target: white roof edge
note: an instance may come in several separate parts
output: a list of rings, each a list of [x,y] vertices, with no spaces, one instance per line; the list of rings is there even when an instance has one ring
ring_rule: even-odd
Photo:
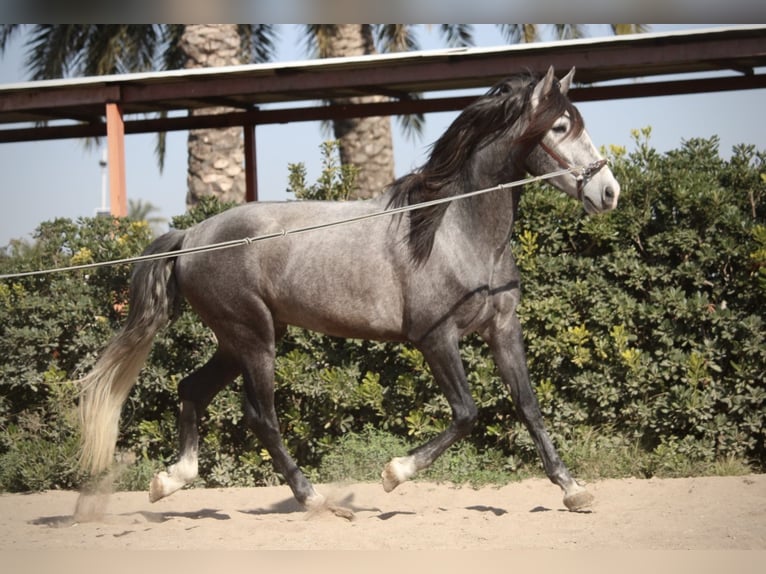
[[[734,25],[723,27],[691,29],[665,32],[595,37],[577,39],[503,45],[491,47],[452,48],[392,53],[340,58],[312,59],[307,60],[250,64],[210,68],[196,68],[162,71],[95,76],[21,82],[9,84],[0,84],[0,91],[22,89],[85,86],[97,84],[109,85],[167,78],[181,78],[221,74],[235,74],[253,72],[267,72],[277,70],[320,68],[340,64],[400,60],[416,60],[422,58],[448,57],[453,55],[486,54],[520,51],[534,51],[553,47],[578,46],[598,44],[618,43],[639,39],[652,39],[713,34],[723,34],[735,30],[762,30],[766,33],[766,25]]]

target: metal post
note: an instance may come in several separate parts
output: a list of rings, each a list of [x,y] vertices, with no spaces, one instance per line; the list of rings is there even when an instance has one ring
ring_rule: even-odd
[[[243,126],[244,134],[245,156],[245,172],[246,194],[245,198],[247,202],[258,201],[257,168],[256,143],[255,134],[256,124],[247,124]]]
[[[123,217],[127,216],[126,172],[125,167],[124,123],[120,105],[116,103],[106,103],[106,110],[108,160],[110,199],[110,209],[112,216]]]

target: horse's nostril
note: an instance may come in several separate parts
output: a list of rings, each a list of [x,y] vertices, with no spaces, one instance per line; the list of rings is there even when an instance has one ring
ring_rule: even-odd
[[[604,200],[609,203],[612,203],[615,197],[615,191],[613,187],[612,186],[608,186],[604,188],[603,196]]]

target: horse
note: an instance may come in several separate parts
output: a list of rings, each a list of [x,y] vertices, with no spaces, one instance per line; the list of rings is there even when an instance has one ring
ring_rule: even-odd
[[[244,378],[244,419],[271,456],[274,467],[290,487],[295,499],[306,509],[328,508],[347,518],[349,511],[331,506],[307,478],[283,445],[274,400],[275,346],[290,325],[341,337],[409,343],[421,352],[453,415],[446,429],[408,453],[390,460],[381,473],[383,489],[389,492],[433,463],[448,447],[470,433],[478,417],[459,352],[460,338],[475,332],[487,343],[519,416],[530,433],[549,479],[563,490],[565,507],[574,512],[591,506],[594,496],[571,476],[548,435],[528,374],[522,332],[516,309],[520,299],[520,275],[509,245],[521,191],[498,188],[482,194],[392,215],[220,251],[172,255],[175,251],[273,233],[311,223],[349,219],[487,188],[530,174],[539,176],[563,168],[549,183],[581,202],[587,215],[615,209],[621,187],[593,144],[578,110],[567,97],[575,69],[558,81],[551,66],[545,75],[518,73],[501,82],[466,107],[433,146],[423,166],[394,181],[379,197],[356,201],[302,201],[243,204],[183,230],[171,230],[148,245],[145,254],[169,254],[167,258],[136,263],[130,279],[128,317],[88,374],[80,380],[81,466],[93,476],[106,473],[114,459],[121,410],[148,355],[156,333],[175,318],[184,298],[214,334],[218,345],[209,361],[178,383],[180,452],[177,462],[152,477],[148,495],[154,503],[190,483],[198,475],[198,424],[212,398],[238,376]]]

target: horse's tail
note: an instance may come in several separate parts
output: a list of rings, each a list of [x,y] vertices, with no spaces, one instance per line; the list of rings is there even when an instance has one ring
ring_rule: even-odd
[[[137,263],[133,271],[130,282],[129,313],[125,324],[110,342],[90,373],[80,380],[80,399],[79,404],[81,428],[80,466],[95,476],[109,467],[113,458],[119,429],[119,424],[122,407],[148,355],[156,333],[173,318],[182,300],[173,276],[175,257]],[[170,252],[180,250],[185,232],[174,230],[158,238],[145,250],[145,254]]]

